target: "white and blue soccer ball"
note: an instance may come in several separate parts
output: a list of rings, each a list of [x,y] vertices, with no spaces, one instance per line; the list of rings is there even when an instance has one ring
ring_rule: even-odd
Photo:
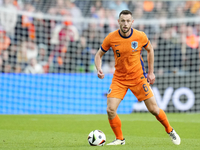
[[[88,143],[92,146],[103,146],[104,145],[106,141],[106,137],[104,133],[100,130],[93,130],[95,131],[91,131],[88,136]]]

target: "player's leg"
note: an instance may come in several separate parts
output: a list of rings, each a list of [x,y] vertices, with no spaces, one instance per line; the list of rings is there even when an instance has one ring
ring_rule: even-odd
[[[144,102],[146,106],[150,113],[152,113],[155,117],[156,115],[157,120],[164,126],[167,133],[169,133],[173,130],[172,129],[171,125],[170,125],[166,115],[164,111],[163,110],[159,108],[157,104],[154,96],[151,96],[153,97],[146,99],[148,100],[144,100]]]
[[[138,101],[144,101],[144,102],[146,106],[149,111],[150,112],[162,123],[165,128],[168,134],[169,133],[172,131],[172,127],[171,127],[163,110],[160,109],[157,104],[152,90],[149,83],[148,84],[147,79],[142,76],[139,78],[138,83],[137,85],[130,88],[130,89],[136,97],[137,97]]]
[[[171,126],[165,113],[162,109],[159,108],[157,104],[154,96],[152,96],[152,97],[145,100],[144,101],[144,102],[146,106],[149,111],[150,112],[154,115],[159,122],[164,126],[166,131],[169,135],[171,139],[174,144],[179,145],[181,141],[179,136]]]
[[[117,139],[112,142],[106,145],[124,145],[125,143],[125,141],[123,137],[121,126],[121,121],[118,115],[117,114],[117,109],[119,105],[122,100],[123,99],[116,98],[112,98],[108,97],[107,100],[107,109],[108,119],[111,127],[116,137],[116,138]]]
[[[145,104],[147,108],[157,119],[165,128],[166,132],[170,135],[171,138],[173,143],[177,145],[181,144],[180,143],[180,138],[176,132],[174,131],[169,123],[169,122],[165,113],[162,109],[159,108],[157,104],[152,90],[149,83],[148,84],[147,79],[142,76],[141,75],[141,79],[140,77],[136,86],[131,86],[130,89],[136,97],[137,97],[138,101],[144,101]]]
[[[106,145],[123,145],[125,144],[125,140],[124,140],[121,127],[121,121],[118,115],[117,114],[117,109],[120,103],[124,97],[128,89],[128,87],[127,87],[120,81],[114,78],[113,79],[113,80],[108,93],[107,96],[107,109],[108,119],[111,127],[116,137],[116,140]]]
[[[114,133],[115,133],[116,139],[118,139],[122,140],[123,138],[121,127],[121,121],[118,115],[117,116],[117,112],[116,112],[119,105],[121,101],[121,99],[115,98],[108,98],[107,101],[107,109],[108,119],[111,127]]]

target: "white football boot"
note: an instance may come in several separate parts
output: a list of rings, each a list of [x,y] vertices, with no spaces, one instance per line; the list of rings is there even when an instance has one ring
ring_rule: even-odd
[[[116,139],[110,143],[106,144],[109,145],[125,145],[125,138],[122,140]]]
[[[181,141],[180,137],[179,136],[174,129],[169,133],[168,133],[170,137],[172,142],[174,143],[172,144],[179,145],[180,145]]]

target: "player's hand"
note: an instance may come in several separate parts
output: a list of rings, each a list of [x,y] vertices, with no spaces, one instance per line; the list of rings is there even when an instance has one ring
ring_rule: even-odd
[[[98,76],[101,80],[102,79],[104,78],[104,74],[102,70],[98,70]]]
[[[154,73],[148,73],[147,78],[147,79],[150,84],[154,84],[155,80],[155,77]]]

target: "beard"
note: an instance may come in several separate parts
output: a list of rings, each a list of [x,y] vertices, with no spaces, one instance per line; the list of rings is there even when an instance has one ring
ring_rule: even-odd
[[[123,33],[125,33],[130,32],[128,31],[132,28],[130,26],[126,31],[121,27],[120,28]]]

